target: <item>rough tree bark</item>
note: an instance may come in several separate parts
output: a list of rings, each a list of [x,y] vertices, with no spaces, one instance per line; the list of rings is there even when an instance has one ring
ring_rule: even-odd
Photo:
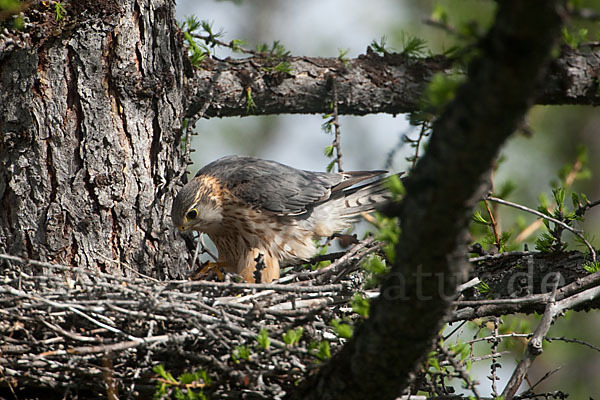
[[[419,110],[423,91],[431,77],[436,73],[449,71],[452,61],[443,56],[417,59],[398,54],[380,55],[368,50],[366,54],[344,62],[335,58],[293,57],[287,60],[292,71],[288,74],[272,72],[273,61],[255,57],[244,60],[231,59],[211,60],[194,72],[193,85],[188,86],[191,102],[187,114],[192,115],[205,104],[209,91],[212,101],[204,115],[208,117],[242,116],[250,114],[313,113],[327,113],[331,98],[331,91],[327,83],[329,76],[336,76],[339,103],[338,110],[340,114],[361,115],[379,113],[397,114]],[[565,45],[557,59],[553,60],[543,80],[543,88],[536,98],[536,103],[545,105],[568,104],[600,105],[600,97],[597,80],[600,75],[600,48],[592,46],[574,50]],[[250,87],[256,108],[250,111],[246,108],[246,91]]]
[[[126,273],[131,269],[147,273],[179,275],[180,258],[185,257],[181,240],[176,240],[169,218],[172,181],[184,167],[181,155],[180,136],[181,115],[184,108],[184,62],[185,58],[174,17],[174,3],[169,1],[71,2],[66,18],[57,22],[54,13],[41,2],[33,6],[28,13],[32,26],[26,27],[26,34],[11,41],[5,37],[0,56],[0,131],[2,135],[0,152],[0,251],[25,257]]]

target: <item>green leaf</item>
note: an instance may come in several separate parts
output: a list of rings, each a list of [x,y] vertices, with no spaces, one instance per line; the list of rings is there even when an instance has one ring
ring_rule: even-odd
[[[436,371],[441,371],[441,367],[440,367],[438,359],[433,357],[430,357],[428,361],[431,368],[432,368]]]
[[[348,60],[346,57],[349,51],[349,49],[345,49],[339,48],[338,51],[338,59],[343,62],[347,67],[348,65]]]
[[[389,189],[391,193],[398,197],[400,196],[404,196],[406,192],[405,188],[402,181],[398,175],[394,174],[387,177],[385,183],[388,189]]]
[[[237,53],[239,52],[243,52],[243,48],[241,47],[247,46],[247,42],[246,42],[242,40],[235,39],[231,41],[231,47],[232,51]]]
[[[257,52],[262,53],[262,55],[268,58],[274,58],[278,59],[288,57],[290,56],[290,52],[286,50],[284,46],[278,41],[274,41],[270,47],[266,44],[256,45]]]
[[[584,28],[580,28],[577,32],[569,32],[568,27],[563,27],[562,32],[563,39],[567,45],[576,50],[581,44],[587,40],[588,30]]]
[[[334,331],[339,337],[347,339],[351,338],[353,335],[354,328],[350,325],[344,322],[343,323],[340,319],[336,319],[331,321],[331,324],[334,329]]]
[[[314,355],[320,360],[325,360],[331,358],[330,346],[328,341],[324,340],[319,343],[318,348],[318,352]]]
[[[171,374],[166,372],[166,371],[163,365],[159,364],[160,365],[155,365],[152,370],[163,378],[168,380],[172,378],[173,378]]]
[[[507,251],[507,245],[509,240],[512,235],[512,233],[508,231],[505,231],[501,233],[500,238],[499,248],[499,252],[503,252]]]
[[[292,346],[296,345],[300,340],[302,336],[303,332],[303,328],[301,327],[297,327],[299,328],[292,329],[282,334],[283,341],[287,344],[287,345]]]
[[[370,301],[368,297],[359,293],[354,293],[351,303],[351,306],[354,312],[358,314],[364,318],[368,318],[370,309]]]
[[[287,74],[291,74],[292,72],[291,64],[287,61],[284,61],[280,62],[272,69],[278,72],[286,73]]]
[[[390,52],[386,45],[387,45],[387,36],[383,35],[378,43],[375,39],[371,42],[370,47],[376,52],[381,54],[382,55],[389,54]]]
[[[179,377],[179,381],[183,384],[190,384],[198,380],[198,378],[196,374],[188,372],[184,372],[186,373],[182,373]]]
[[[251,349],[246,345],[235,346],[233,353],[232,351],[232,358],[235,363],[240,363],[241,360],[251,361],[250,360]]]
[[[421,57],[425,55],[426,46],[426,42],[425,40],[409,34],[403,31],[402,31],[400,35],[400,40],[402,44],[402,53],[408,56],[417,57]]]
[[[581,202],[577,193],[573,192],[571,194],[571,198],[574,210],[582,206]]]
[[[187,29],[186,30],[187,32],[192,33],[197,30],[201,25],[201,23],[195,15],[191,15],[186,17],[184,25]]]
[[[335,164],[335,162],[337,161],[333,160],[327,165],[326,170],[328,172],[332,172],[334,168]]]
[[[333,155],[334,150],[334,146],[333,145],[329,145],[325,147],[324,152],[325,156],[330,157],[334,156]]]
[[[486,226],[490,224],[490,222],[485,219],[481,214],[479,210],[475,210],[475,211],[472,218],[474,222],[486,225]]]
[[[599,271],[600,271],[600,261],[592,262],[593,261],[589,261],[582,265],[584,270],[591,274],[591,273],[595,273]]]
[[[246,91],[247,96],[246,97],[247,104],[246,105],[246,113],[248,114],[252,112],[256,109],[256,105],[252,97],[250,88],[247,88]]]
[[[262,328],[257,336],[257,341],[260,347],[266,350],[267,349],[269,348],[271,342],[268,333],[267,329],[263,328],[263,330]]]
[[[566,193],[564,189],[565,188],[559,187],[552,190],[553,196],[555,200],[558,210],[562,211],[566,194]]]
[[[484,294],[491,293],[491,289],[489,285],[486,283],[482,281],[476,287],[480,293]]]
[[[55,7],[56,19],[57,21],[63,19],[65,14],[66,14],[66,11],[64,7],[60,1],[56,1],[58,2],[55,2]]]
[[[501,184],[495,196],[499,198],[505,199],[516,189],[516,185],[514,181],[510,180],[507,180]]]
[[[440,22],[442,24],[447,24],[448,22],[448,13],[447,9],[439,4],[436,4],[432,13],[431,18],[434,21]]]
[[[542,252],[564,251],[567,247],[567,243],[562,243],[559,247],[555,237],[548,233],[542,233],[536,240],[535,244],[535,248]]]
[[[388,267],[385,262],[380,256],[376,255],[370,255],[363,264],[363,268],[367,271],[375,275],[382,275],[388,272]]]
[[[464,81],[464,77],[456,75],[450,75],[446,73],[436,73],[432,78],[425,91],[424,98],[424,107],[434,113],[439,113],[449,102],[453,100],[457,89],[462,83]]]

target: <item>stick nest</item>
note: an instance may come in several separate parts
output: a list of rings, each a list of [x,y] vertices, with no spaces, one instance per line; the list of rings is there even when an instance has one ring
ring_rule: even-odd
[[[0,284],[0,386],[18,395],[21,388],[68,397],[75,396],[121,398],[148,397],[160,390],[170,396],[176,391],[202,393],[211,398],[281,398],[324,359],[328,350],[332,354],[345,343],[331,326],[332,319],[357,318],[350,305],[353,295],[363,287],[364,273],[358,265],[367,255],[380,249],[380,244],[366,238],[327,267],[315,271],[295,269],[274,284],[257,284],[205,281],[159,281],[146,277],[124,277],[83,269],[6,257],[0,271],[3,280]],[[261,331],[269,336],[269,346],[256,340]],[[167,374],[152,371],[162,365]],[[183,372],[204,372],[180,377]],[[300,336],[298,341],[291,338],[293,333]]]

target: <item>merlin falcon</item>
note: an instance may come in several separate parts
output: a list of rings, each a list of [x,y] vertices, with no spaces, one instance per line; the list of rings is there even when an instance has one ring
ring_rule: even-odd
[[[315,172],[297,169],[277,162],[242,156],[226,156],[210,163],[198,171],[195,177],[180,190],[173,203],[171,215],[174,224],[182,232],[189,230],[207,233],[218,249],[217,264],[229,272],[240,274],[248,282],[255,282],[254,273],[259,255],[263,254],[264,268],[261,272],[261,282],[269,282],[279,278],[280,265],[309,259],[317,253],[314,238],[329,237],[346,229],[364,213],[368,213],[391,198],[383,176],[387,171],[357,171],[337,173]]]

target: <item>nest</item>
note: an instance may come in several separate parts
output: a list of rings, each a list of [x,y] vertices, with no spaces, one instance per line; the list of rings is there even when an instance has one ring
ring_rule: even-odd
[[[128,398],[192,393],[217,398],[281,398],[325,359],[343,345],[345,339],[335,332],[331,325],[332,319],[357,318],[350,305],[353,295],[363,287],[364,275],[358,264],[369,254],[378,251],[381,245],[370,238],[357,244],[327,267],[313,271],[296,268],[274,284],[258,284],[206,281],[159,281],[146,276],[124,277],[84,269],[24,260],[4,255],[0,296],[0,386],[18,395],[28,393],[52,393],[57,397],[91,397]]]

